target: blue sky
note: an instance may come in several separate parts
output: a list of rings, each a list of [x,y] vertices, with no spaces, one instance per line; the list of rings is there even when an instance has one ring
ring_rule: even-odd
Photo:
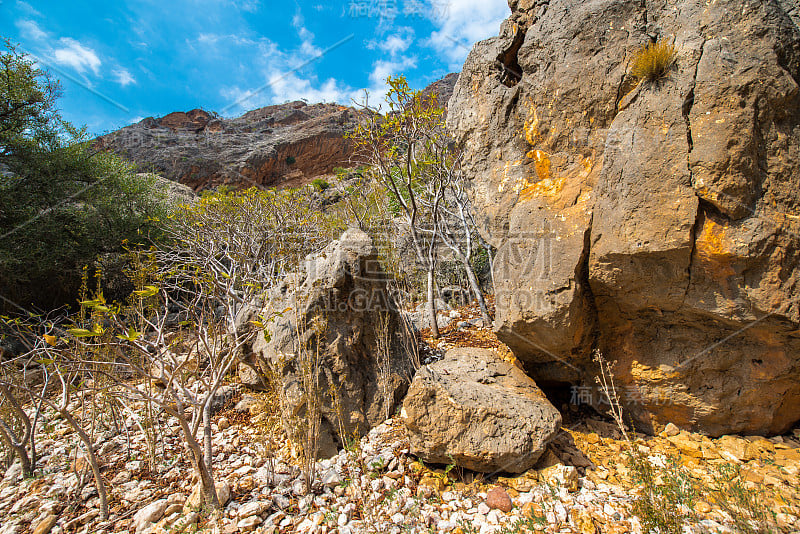
[[[350,104],[352,99],[363,100],[363,89],[370,90],[370,104],[383,97],[387,75],[405,74],[413,87],[420,88],[450,72],[459,71],[472,43],[497,34],[500,22],[509,14],[506,0],[344,0],[339,2],[246,0],[117,0],[68,2],[63,0],[0,0],[0,34],[40,60],[61,81],[64,94],[58,103],[64,117],[77,125],[85,125],[95,135],[150,117],[201,107],[230,117],[261,106],[299,99]]]

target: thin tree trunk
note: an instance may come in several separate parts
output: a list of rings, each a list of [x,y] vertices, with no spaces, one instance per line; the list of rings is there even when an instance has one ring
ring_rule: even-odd
[[[2,421],[0,421],[0,436],[4,442],[8,447],[20,460],[24,478],[28,478],[32,476],[32,465],[25,445],[17,442],[10,428]]]
[[[16,454],[20,460],[25,478],[29,478],[32,474],[36,464],[35,448],[33,445],[35,427],[33,427],[27,414],[20,405],[9,389],[4,385],[0,385],[0,392],[3,396],[24,427],[24,433],[22,437],[18,439],[12,429],[7,426],[5,422],[0,420],[0,425],[4,435],[5,440],[9,446]],[[28,455],[27,444],[31,444],[31,455]]]
[[[211,424],[211,403],[210,401],[213,395],[209,395],[209,399],[205,404],[203,408],[203,426],[204,434],[203,438],[204,442],[204,461],[206,465],[206,469],[213,475],[212,467],[213,463],[212,437]]]
[[[438,316],[435,298],[435,274],[433,269],[429,267],[427,273],[427,308],[428,316],[431,326],[432,335],[435,339],[440,337],[439,327],[438,326]]]
[[[190,430],[189,425],[183,417],[178,417],[183,432],[185,437],[185,442],[188,446],[192,454],[191,459],[194,468],[199,478],[204,503],[212,507],[217,510],[222,509],[216,491],[213,476],[207,467],[202,447],[197,441]]]
[[[59,411],[64,419],[71,425],[83,443],[86,449],[88,458],[93,474],[97,491],[100,499],[100,513],[101,519],[106,520],[109,515],[106,489],[100,470],[98,461],[90,438],[70,413],[65,409]]]
[[[492,324],[492,320],[489,314],[481,288],[473,269],[468,259],[462,255],[461,260],[464,266],[471,289],[479,305],[482,318],[484,322],[484,326],[488,326]]]

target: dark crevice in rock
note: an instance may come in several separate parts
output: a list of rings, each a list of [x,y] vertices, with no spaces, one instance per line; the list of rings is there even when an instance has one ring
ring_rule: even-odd
[[[693,143],[690,119],[690,113],[694,100],[694,84],[686,96],[682,108],[682,114],[686,124],[686,132],[688,149],[688,153],[691,153],[693,149]],[[690,176],[691,174],[691,168],[689,167]]]
[[[584,346],[579,348],[586,358],[591,359],[591,355],[600,345],[600,338],[601,334],[599,324],[599,314],[594,295],[590,283],[590,275],[589,262],[591,247],[592,218],[590,220],[588,226],[584,233],[584,245],[578,266],[576,268],[576,280],[581,297],[584,302],[584,308],[586,312],[585,321],[587,325],[586,331],[588,332],[587,339],[583,340]],[[584,377],[584,381],[588,383],[594,378],[592,377]],[[591,368],[590,364],[587,368]]]
[[[683,307],[691,287],[693,264],[696,248],[696,240],[705,217],[705,213],[704,204],[707,203],[698,197],[698,204],[694,223],[692,227],[690,236],[691,246],[689,254],[689,258],[687,268],[687,280],[686,285],[681,303],[681,307]]]
[[[540,382],[535,381],[537,385],[545,395],[550,403],[559,410],[563,410],[563,406],[574,403],[572,391],[575,386],[576,385],[568,382],[549,381],[545,380]]]
[[[627,64],[620,78],[617,88],[615,100],[612,121],[615,116],[619,111],[620,103],[624,95],[623,89],[625,85],[625,83],[627,72]]]
[[[522,78],[522,69],[518,62],[518,53],[524,41],[525,35],[525,31],[519,27],[509,48],[498,55],[497,60],[500,71],[500,82],[509,87],[515,86]]]
[[[688,144],[687,159],[687,168],[691,180],[692,172],[689,160],[689,155],[693,149],[693,143],[691,127],[690,114],[695,101],[695,89],[699,65],[702,59],[706,42],[704,39],[700,48],[700,54],[694,68],[694,71],[691,86],[684,100],[682,107],[682,115],[686,124],[687,146]]]

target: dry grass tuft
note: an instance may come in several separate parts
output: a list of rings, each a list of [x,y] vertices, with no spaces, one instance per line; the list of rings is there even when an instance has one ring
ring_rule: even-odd
[[[674,63],[677,55],[676,49],[673,45],[666,42],[652,43],[641,49],[634,58],[631,70],[631,74],[640,80],[645,79],[649,81],[654,81],[666,75]]]

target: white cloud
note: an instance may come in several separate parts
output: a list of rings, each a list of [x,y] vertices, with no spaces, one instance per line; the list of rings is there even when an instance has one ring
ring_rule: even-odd
[[[33,40],[42,40],[47,38],[48,34],[40,28],[36,22],[32,20],[17,20],[16,23],[17,28],[21,31],[23,36]]]
[[[253,13],[257,12],[260,7],[260,3],[259,0],[240,0],[236,1],[233,1],[232,4],[234,7],[242,11]]]
[[[431,33],[427,43],[434,48],[449,62],[451,70],[460,70],[462,64],[473,44],[478,41],[497,35],[500,24],[510,13],[506,0],[450,0],[445,7],[438,10],[432,9],[433,16],[431,20],[438,29]],[[434,7],[441,4],[441,0],[431,0]]]
[[[130,84],[135,84],[136,80],[128,70],[124,68],[119,68],[112,71],[117,83],[124,87]]]
[[[292,20],[292,24],[295,28],[301,40],[300,52],[305,56],[310,57],[316,56],[320,54],[321,50],[313,44],[314,34],[305,27],[305,20],[299,8],[298,9]]]
[[[21,0],[18,0],[16,3],[17,8],[21,11],[25,12],[33,16],[41,16],[41,13],[33,7],[28,3]]]
[[[69,66],[83,74],[87,68],[91,69],[95,74],[98,74],[101,62],[95,51],[84,46],[76,40],[69,38],[61,38],[60,41],[62,48],[57,48],[53,54],[55,62],[62,65]]]
[[[378,60],[373,63],[373,70],[370,76],[370,87],[368,88],[370,104],[376,106],[384,102],[386,95],[388,91],[387,78],[403,74],[410,69],[416,68],[417,64],[417,60],[416,56],[409,56],[393,60]]]
[[[310,103],[324,102],[351,105],[353,99],[358,100],[361,91],[354,89],[334,78],[329,78],[319,85],[315,78],[305,78],[295,73],[287,73],[275,70],[268,75],[269,85],[262,91],[244,90],[238,86],[224,88],[219,92],[223,97],[233,102],[238,102],[240,111],[297,100],[305,100]]]
[[[391,34],[379,41],[372,41],[367,43],[367,47],[373,50],[377,48],[393,57],[408,50],[414,40],[415,34],[413,29],[409,27],[399,27],[395,33]]]

